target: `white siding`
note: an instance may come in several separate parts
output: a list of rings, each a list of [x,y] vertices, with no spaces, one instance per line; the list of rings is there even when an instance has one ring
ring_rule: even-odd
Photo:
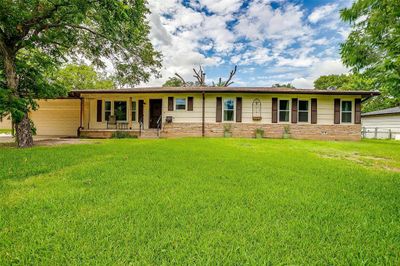
[[[227,93],[223,94],[217,93],[206,93],[205,98],[205,123],[216,123],[216,98],[221,96],[223,100],[225,99],[232,99],[236,102],[236,97],[242,97],[242,123],[253,123],[268,124],[272,123],[272,98],[285,99],[290,100],[290,105],[292,97],[301,100],[309,100],[309,111],[311,114],[311,99],[316,97],[318,106],[317,115],[317,123],[323,125],[333,125],[334,119],[334,99],[339,98],[353,101],[353,118],[354,116],[354,99],[362,96],[344,96],[289,94],[265,94],[243,93]],[[146,93],[140,95],[136,94],[82,94],[85,99],[84,124],[86,128],[95,129],[102,129],[106,128],[106,122],[96,123],[97,106],[96,102],[98,99],[115,101],[118,100],[129,101],[130,96],[135,101],[144,100],[144,127],[148,129],[149,117],[149,99],[162,99],[162,113],[164,122],[166,116],[172,116],[175,123],[202,123],[202,93],[166,93],[160,94]],[[186,98],[193,97],[193,111],[181,110],[168,111],[168,97],[174,97],[174,103],[176,98]],[[257,97],[261,102],[261,111],[262,119],[259,121],[253,121],[252,114],[252,103]],[[138,128],[138,123],[133,122],[133,128]],[[103,104],[103,122],[104,120],[104,102]]]
[[[394,114],[390,115],[386,115],[370,116],[362,117],[362,127],[366,129],[367,132],[365,137],[370,138],[375,138],[375,128],[377,128],[377,138],[388,138],[389,134],[389,128],[392,132],[392,138],[395,138],[396,135],[400,135],[400,114]]]

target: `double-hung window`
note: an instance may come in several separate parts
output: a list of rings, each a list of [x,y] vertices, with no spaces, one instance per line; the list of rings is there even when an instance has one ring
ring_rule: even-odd
[[[132,121],[136,121],[136,112],[137,114],[136,107],[137,109],[136,101],[132,101],[132,107],[131,105],[132,109]]]
[[[289,122],[290,109],[289,104],[289,100],[279,100],[279,122]]]
[[[344,123],[351,123],[352,121],[352,101],[342,101],[341,112],[341,122]]]
[[[176,98],[175,103],[175,110],[186,110],[186,98]]]
[[[303,100],[299,100],[298,103],[298,122],[308,122],[309,116],[309,101]]]
[[[224,102],[224,121],[234,121],[234,110],[235,104],[234,100],[230,99],[225,99]]]
[[[111,101],[105,101],[104,111],[105,113],[104,112],[105,116],[104,114],[105,121],[109,121],[109,117],[111,114]]]

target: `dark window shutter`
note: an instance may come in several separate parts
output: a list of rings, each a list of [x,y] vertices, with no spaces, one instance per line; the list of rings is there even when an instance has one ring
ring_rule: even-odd
[[[317,100],[316,98],[312,98],[311,101],[311,124],[317,124]]]
[[[292,101],[292,107],[291,122],[293,123],[297,123],[297,113],[298,100],[297,98],[293,98]]]
[[[217,97],[216,100],[216,122],[222,122],[222,97]]]
[[[355,99],[355,116],[354,123],[357,124],[361,124],[361,99]]]
[[[138,113],[138,118],[139,122],[143,123],[144,121],[144,100],[139,100]]]
[[[173,111],[174,109],[174,97],[168,97],[168,111]]]
[[[340,99],[334,99],[334,124],[340,124]]]
[[[237,97],[236,100],[236,122],[242,122],[242,99],[241,97]]]
[[[188,97],[188,105],[187,110],[189,111],[193,111],[193,97]]]
[[[102,100],[97,100],[97,122],[102,122]]]
[[[272,123],[277,123],[277,111],[278,99],[276,98],[272,98]]]

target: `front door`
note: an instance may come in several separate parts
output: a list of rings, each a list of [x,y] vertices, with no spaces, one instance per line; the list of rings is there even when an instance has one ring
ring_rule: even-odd
[[[161,120],[160,118],[162,114],[162,100],[160,99],[150,99],[149,104],[149,128],[157,128],[157,122],[159,118],[160,120],[160,128],[161,126]]]

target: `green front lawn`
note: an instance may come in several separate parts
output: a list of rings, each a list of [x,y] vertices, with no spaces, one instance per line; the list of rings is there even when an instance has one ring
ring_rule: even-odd
[[[93,144],[40,147],[29,149],[0,148],[0,264],[91,264],[221,264],[280,264],[300,265],[317,264],[321,265],[344,264],[400,264],[400,141],[325,142],[286,140],[227,139],[198,139],[144,140],[130,139],[100,141],[94,140]]]

